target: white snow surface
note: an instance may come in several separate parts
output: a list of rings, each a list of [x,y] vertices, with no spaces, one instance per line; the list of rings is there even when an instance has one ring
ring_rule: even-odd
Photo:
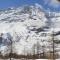
[[[50,42],[47,41],[51,40],[51,35],[50,35],[52,32],[54,27],[54,32],[56,32],[60,31],[60,23],[59,18],[60,20],[60,15],[56,17],[55,15],[52,19],[49,15],[49,20],[47,17],[45,12],[40,10],[42,9],[41,8],[36,6],[31,6],[29,7],[27,6],[25,7],[19,8],[21,7],[14,9],[2,11],[0,11],[0,36],[2,32],[3,33],[2,38],[3,36],[2,45],[0,47],[0,51],[1,51],[3,55],[7,54],[11,51],[10,50],[11,45],[8,44],[12,43],[10,41],[11,39],[13,43],[12,44],[13,49],[13,53],[20,54],[28,54],[26,53],[31,54],[33,53],[33,49],[32,49],[34,45],[38,44],[36,43],[39,42],[40,46],[44,46],[43,45],[45,46],[45,51],[49,51],[49,48],[46,48],[51,45]],[[38,31],[39,27],[40,29],[44,29],[42,30],[43,31]],[[42,50],[40,47],[40,52],[42,52]],[[58,15],[60,13],[54,13]],[[59,38],[60,36],[55,36]],[[49,24],[50,24],[52,25],[50,26]],[[26,8],[25,10],[23,9]],[[48,27],[50,28],[45,28]],[[48,23],[46,22],[50,22]],[[44,30],[45,30],[44,32],[43,30]]]

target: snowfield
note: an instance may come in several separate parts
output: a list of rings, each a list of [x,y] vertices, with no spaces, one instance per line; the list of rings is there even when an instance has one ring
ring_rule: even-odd
[[[60,20],[59,22],[60,18],[60,14],[58,13],[54,13],[57,14],[55,17],[55,14],[52,18],[50,14],[49,16],[49,13],[46,13],[43,9],[42,11],[42,8],[36,5],[34,6],[25,6],[20,8],[19,6],[19,8],[15,8],[14,10],[14,8],[9,10],[8,9],[3,11],[4,10],[0,11],[0,36],[3,38],[1,43],[0,44],[0,53],[1,51],[2,55],[9,54],[11,51],[11,41],[12,43],[12,53],[17,53],[15,54],[22,55],[20,54],[24,55],[25,53],[25,55],[29,54],[33,54],[33,48],[34,46],[36,51],[37,42],[38,43],[40,47],[39,48],[39,53],[42,53],[43,51],[42,46],[44,46],[44,50],[45,52],[52,51],[52,38],[51,34],[52,34],[54,30],[55,36],[55,40],[56,38],[59,42],[60,38],[59,39],[60,35],[60,32],[59,34],[60,30]],[[59,45],[60,47],[60,44],[57,45],[56,43],[55,49],[56,49],[58,54],[60,55],[59,50],[60,50]],[[37,53],[37,51],[34,52]],[[55,12],[51,12],[53,13]],[[46,15],[48,14],[48,16]]]

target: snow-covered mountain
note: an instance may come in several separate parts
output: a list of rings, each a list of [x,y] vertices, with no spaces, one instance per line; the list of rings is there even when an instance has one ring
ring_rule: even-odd
[[[44,49],[45,51],[49,51],[50,48],[47,48],[50,46],[51,48],[52,44],[51,42],[53,41],[49,42],[52,38],[51,39],[51,35],[54,29],[55,36],[56,40],[58,38],[59,40],[60,32],[59,34],[60,30],[60,20],[59,22],[60,18],[60,13],[52,12],[46,12],[40,5],[36,4],[35,6],[26,6],[15,8],[10,8],[5,10],[1,10],[0,13],[0,37],[2,37],[2,41],[0,38],[0,50],[3,55],[8,54],[6,53],[10,53],[11,49],[11,43],[12,41],[12,46],[13,50],[12,48],[13,53],[20,54],[18,55],[22,54],[26,54],[24,55],[29,54],[33,54],[33,49],[34,51],[33,47],[35,46],[35,50],[36,48],[37,43],[39,43],[39,47],[40,45],[39,50],[40,54],[42,51],[43,53],[42,46],[46,47]],[[59,48],[59,44],[57,47]],[[51,49],[52,51],[52,48]]]

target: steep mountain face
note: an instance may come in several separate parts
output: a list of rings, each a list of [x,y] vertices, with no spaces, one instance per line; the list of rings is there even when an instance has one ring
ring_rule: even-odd
[[[59,37],[60,35],[60,34],[58,34],[56,33],[59,33],[60,29],[59,27],[60,27],[59,25],[60,21],[59,23],[60,16],[57,12],[56,14],[55,12],[56,16],[49,15],[49,13],[45,13],[45,12],[41,7],[41,6],[36,5],[34,6],[26,6],[17,8],[13,8],[5,10],[0,11],[0,35],[2,38],[2,43],[0,45],[0,50],[3,55],[10,53],[11,49],[11,44],[12,46],[12,53],[21,54],[26,54],[24,55],[29,54],[33,54],[33,49],[34,45],[36,50],[36,47],[38,41],[39,43],[40,49],[39,47],[40,54],[42,51],[42,46],[44,46],[45,51],[49,51],[48,45],[49,47],[51,45],[52,46],[50,42],[48,42],[51,38],[50,34],[52,33],[53,29],[54,26],[54,31],[57,35],[56,37]],[[35,53],[37,53],[36,51]]]

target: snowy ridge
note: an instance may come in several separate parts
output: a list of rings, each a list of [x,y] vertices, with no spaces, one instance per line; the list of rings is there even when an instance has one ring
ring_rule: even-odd
[[[57,17],[55,16],[51,17],[51,15],[49,16],[48,17],[49,13],[48,15],[40,8],[42,7],[38,7],[40,6],[36,4],[35,6],[27,6],[20,8],[20,7],[15,9],[7,10],[6,10],[2,12],[0,12],[1,13],[0,16],[0,36],[2,36],[3,37],[2,44],[0,44],[0,50],[3,55],[10,53],[11,44],[10,46],[11,43],[11,39],[13,43],[12,44],[13,50],[12,48],[13,52],[11,53],[15,53],[20,55],[21,54],[26,54],[24,55],[29,54],[33,54],[33,46],[37,44],[38,41],[41,47],[42,46],[44,45],[45,47],[45,51],[49,51],[48,45],[49,47],[51,45],[49,41],[48,43],[48,40],[51,39],[50,33],[51,35],[53,28],[53,23],[54,25],[54,32],[56,33],[60,31],[60,25],[59,27],[60,20],[59,22],[60,17],[59,13],[54,13],[58,15]],[[42,50],[40,47],[40,52],[41,54]],[[60,35],[55,36],[58,37],[60,36]]]

